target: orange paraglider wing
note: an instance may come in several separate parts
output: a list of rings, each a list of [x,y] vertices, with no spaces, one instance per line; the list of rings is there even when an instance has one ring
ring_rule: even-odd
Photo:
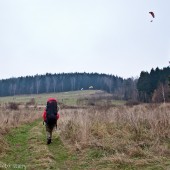
[[[148,12],[153,16],[151,17],[155,18],[155,16],[154,12]]]

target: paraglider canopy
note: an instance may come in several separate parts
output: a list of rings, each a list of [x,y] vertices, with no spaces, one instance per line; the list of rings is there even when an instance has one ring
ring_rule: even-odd
[[[149,13],[154,19],[155,17],[155,16],[154,12],[150,11]],[[149,21],[152,22],[153,22],[153,20]]]
[[[155,18],[155,16],[154,12],[148,12],[153,16],[151,17]]]

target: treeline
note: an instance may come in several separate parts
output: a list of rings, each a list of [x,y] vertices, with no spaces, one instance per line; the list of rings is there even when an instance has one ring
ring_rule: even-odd
[[[164,102],[169,101],[169,85],[168,87],[169,81],[170,71],[170,67],[168,67],[161,69],[157,68],[154,70],[155,69],[151,69],[150,73],[142,71],[139,78],[137,83],[138,95],[139,101],[144,102]]]
[[[50,74],[48,73],[44,75],[39,75],[22,77],[6,79],[0,80],[0,96],[10,96],[26,94],[34,94],[58,92],[72,91],[84,89],[85,90],[89,89],[89,87],[91,87],[96,90],[103,90],[113,94],[114,99],[123,99],[127,100],[133,98],[135,98],[137,94],[136,87],[136,80],[132,79],[123,79],[123,78],[112,75],[93,73],[70,73],[54,74]]]
[[[71,91],[82,90],[87,90],[90,86],[95,90],[102,90],[107,92],[113,94],[113,99],[129,100],[133,101],[146,102],[165,102],[169,101],[169,95],[170,95],[168,83],[168,79],[170,75],[170,67],[160,69],[159,68],[153,69],[149,72],[142,71],[139,78],[137,79],[130,78],[126,79],[117,76],[104,74],[92,73],[70,73],[50,74],[30,76],[14,78],[0,80],[0,96],[12,96],[26,94],[34,94],[62,92]]]

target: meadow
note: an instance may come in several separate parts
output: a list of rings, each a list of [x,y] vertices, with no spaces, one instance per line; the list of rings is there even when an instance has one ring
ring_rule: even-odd
[[[61,138],[69,147],[75,151],[80,152],[85,160],[84,166],[91,166],[88,168],[105,169],[103,168],[114,169],[170,169],[170,111],[169,113],[170,106],[169,104],[165,105],[150,105],[146,104],[131,107],[127,106],[121,106],[106,108],[108,107],[96,107],[87,109],[73,110],[68,110],[63,112],[64,116],[60,123],[59,127],[61,128]]]
[[[13,102],[21,104],[25,104],[31,100],[31,99],[35,99],[35,103],[38,105],[45,105],[48,98],[52,97],[57,98],[58,101],[64,103],[68,105],[75,105],[78,98],[84,98],[84,97],[98,93],[100,94],[103,93],[102,91],[98,90],[99,91],[93,90],[83,90],[85,91],[80,91],[64,92],[58,93],[40,94],[24,95],[14,96],[0,97],[0,104],[4,104],[6,103]]]
[[[162,170],[170,170],[170,104],[142,104],[127,106],[124,101],[114,101],[111,95],[101,91],[88,90],[90,91],[81,91],[52,94],[48,94],[25,96],[20,96],[0,98],[0,166],[7,164],[10,165],[16,163],[25,165],[29,169],[46,169],[50,167],[50,169],[97,169],[123,169],[129,170],[134,169],[149,170],[153,169]],[[54,142],[48,147],[45,142],[45,131],[42,122],[41,116],[44,109],[48,97],[57,97],[60,104],[60,118],[58,122],[58,130],[54,134]]]

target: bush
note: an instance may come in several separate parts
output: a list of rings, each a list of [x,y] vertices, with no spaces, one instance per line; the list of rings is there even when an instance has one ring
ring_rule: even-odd
[[[126,102],[126,106],[130,106],[139,105],[140,103],[140,102],[132,100],[130,100]]]
[[[26,104],[26,107],[30,105],[35,105],[36,103],[34,98],[31,98],[30,101],[29,100]]]
[[[7,108],[13,110],[18,110],[19,108],[19,104],[14,102],[9,102]]]

